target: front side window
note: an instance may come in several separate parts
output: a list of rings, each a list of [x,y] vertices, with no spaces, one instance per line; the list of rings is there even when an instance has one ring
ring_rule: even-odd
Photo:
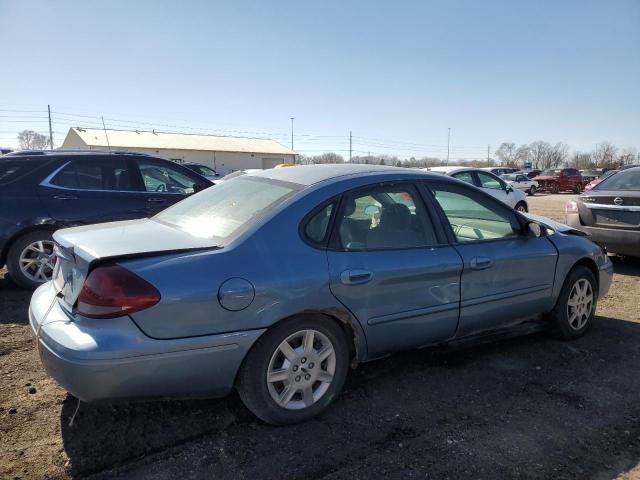
[[[483,172],[477,172],[477,173],[481,188],[485,188],[498,190],[502,190],[502,184],[498,178],[490,174]]]
[[[196,182],[191,178],[178,170],[159,163],[143,160],[139,160],[138,162],[146,192],[167,193],[190,194],[194,192]]]
[[[297,191],[302,188],[300,185],[252,177],[241,177],[221,183],[191,196],[161,212],[152,218],[158,221],[177,227],[197,237],[214,239],[219,240],[221,245],[233,238],[263,217]]]
[[[376,187],[345,194],[341,216],[337,224],[337,234],[341,247],[346,250],[358,251],[411,248],[433,246],[438,243],[431,221],[425,208],[419,200],[416,188],[408,184]]]
[[[55,176],[50,183],[57,186],[71,189],[86,190],[91,190],[130,191],[134,189],[131,172],[124,161],[117,159],[112,158],[96,160],[77,159],[70,162],[59,172]]]
[[[475,193],[452,185],[438,185],[432,188],[436,200],[444,212],[458,242],[469,242],[518,237],[520,235],[517,221],[514,215],[506,209]]]

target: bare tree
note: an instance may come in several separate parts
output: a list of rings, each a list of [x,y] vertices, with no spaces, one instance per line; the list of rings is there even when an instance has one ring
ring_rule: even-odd
[[[585,170],[590,169],[594,167],[594,162],[591,153],[585,152],[575,151],[572,156],[568,163],[572,167]]]
[[[627,148],[623,149],[618,159],[621,165],[630,165],[636,163],[638,160],[638,154],[637,149],[632,147]]]
[[[617,148],[609,142],[605,141],[597,145],[592,155],[596,167],[611,167],[616,166],[617,162]]]
[[[568,152],[569,150],[567,145],[559,141],[558,143],[550,147],[545,157],[545,168],[556,168],[566,163],[568,156]]]
[[[530,154],[531,154],[529,145],[525,144],[523,144],[517,148],[516,155],[516,161],[519,163],[524,163],[529,161]]]
[[[19,143],[20,148],[24,150],[42,150],[48,148],[50,145],[49,137],[43,135],[31,130],[24,130],[18,134],[17,138]]]
[[[545,161],[547,157],[548,152],[551,147],[549,143],[542,141],[535,141],[529,145],[530,160],[534,168],[539,169],[547,168],[545,165]]]
[[[517,159],[517,151],[516,144],[514,143],[503,142],[496,151],[495,155],[499,160],[501,165],[505,165],[510,166],[516,165]]]

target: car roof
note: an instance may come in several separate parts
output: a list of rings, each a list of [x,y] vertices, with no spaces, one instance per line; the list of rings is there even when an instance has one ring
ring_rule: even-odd
[[[301,165],[289,168],[275,168],[246,173],[249,176],[253,176],[295,183],[307,186],[326,181],[340,179],[346,176],[351,176],[371,174],[405,174],[408,176],[423,176],[426,178],[432,178],[436,176],[420,170],[398,167],[376,165],[360,164],[320,164],[316,165]]]
[[[74,155],[82,156],[105,155],[129,155],[151,157],[153,157],[147,153],[112,150],[72,150],[59,149],[55,150],[24,150],[11,152],[4,155],[2,157],[43,156],[52,157]]]

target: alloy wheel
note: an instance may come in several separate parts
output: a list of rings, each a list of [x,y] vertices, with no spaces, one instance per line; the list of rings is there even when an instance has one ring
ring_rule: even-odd
[[[20,270],[23,275],[30,280],[39,283],[43,283],[51,279],[54,267],[54,242],[50,240],[43,240],[34,242],[26,246],[20,254],[19,261]]]
[[[581,278],[575,282],[570,292],[567,304],[567,316],[570,327],[575,330],[581,330],[587,323],[590,317],[594,299],[593,290],[591,284],[587,279]]]
[[[327,336],[317,330],[305,329],[288,336],[277,348],[269,361],[266,378],[269,393],[274,401],[282,408],[293,410],[299,410],[309,407],[318,401],[327,391],[331,385],[336,369],[336,355],[334,347]]]

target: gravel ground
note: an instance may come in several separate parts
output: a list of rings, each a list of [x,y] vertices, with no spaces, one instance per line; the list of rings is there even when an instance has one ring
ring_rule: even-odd
[[[466,348],[411,351],[361,366],[351,373],[344,392],[327,414],[306,424],[283,428],[270,427],[255,420],[233,395],[223,400],[102,405],[82,405],[73,427],[68,424],[77,402],[47,377],[41,368],[25,315],[30,293],[16,288],[0,271],[0,478],[109,478],[113,477],[165,479],[184,478],[299,478],[314,479],[353,478],[553,478],[640,479],[640,408],[637,401],[640,388],[640,263],[616,259],[614,283],[608,296],[599,304],[594,329],[575,343],[558,342],[540,334]],[[572,195],[548,195],[529,198],[531,211],[560,220],[564,204]]]

